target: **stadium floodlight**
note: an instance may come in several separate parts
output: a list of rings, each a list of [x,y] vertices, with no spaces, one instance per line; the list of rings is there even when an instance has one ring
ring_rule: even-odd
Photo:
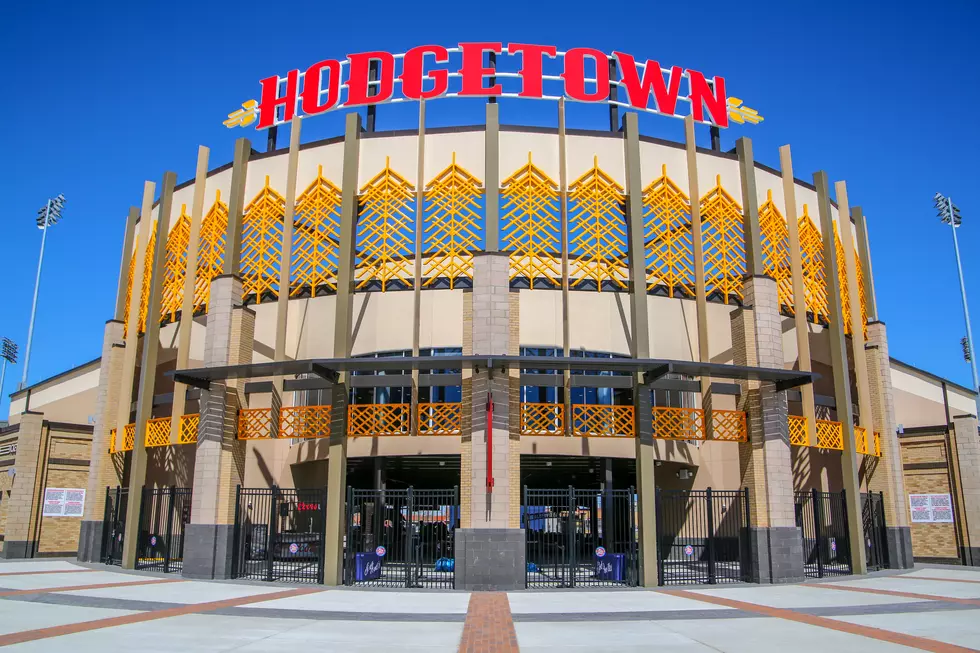
[[[16,363],[17,357],[17,345],[7,337],[3,337],[0,341],[0,370],[0,401],[2,401],[6,367],[8,362],[12,365]]]
[[[46,205],[38,211],[36,221],[38,228],[42,230],[42,237],[30,319],[29,328],[24,357],[22,377],[19,389],[26,387],[27,383],[31,350],[37,303],[40,278],[42,269],[47,228],[57,223],[61,220],[65,202],[64,194],[60,194],[54,198],[47,200]]]
[[[937,211],[937,215],[944,224],[950,224],[952,232],[955,256],[959,278],[964,316],[966,327],[966,338],[963,344],[964,354],[971,365],[973,385],[974,392],[980,392],[980,381],[978,375],[976,357],[971,354],[974,350],[972,332],[968,308],[967,299],[956,230],[962,225],[962,216],[959,209],[952,201],[950,197],[945,196],[937,192],[934,196],[934,204]],[[978,415],[980,415],[980,394],[976,401]]]

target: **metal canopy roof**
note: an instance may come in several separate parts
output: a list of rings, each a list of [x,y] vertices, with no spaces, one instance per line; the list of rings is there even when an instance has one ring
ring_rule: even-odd
[[[381,374],[406,370],[473,369],[478,371],[487,369],[505,371],[509,369],[597,371],[616,371],[643,374],[643,384],[648,384],[670,373],[696,377],[709,377],[719,379],[772,381],[780,391],[814,382],[819,375],[804,371],[710,363],[653,359],[555,357],[488,355],[450,355],[445,356],[317,359],[283,361],[179,370],[167,372],[175,381],[207,390],[211,381],[222,381],[232,379],[252,379],[278,376],[313,375],[331,383],[336,381],[340,372],[352,372]]]

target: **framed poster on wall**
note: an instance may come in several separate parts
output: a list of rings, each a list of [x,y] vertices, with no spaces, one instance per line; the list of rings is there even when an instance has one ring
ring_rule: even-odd
[[[912,523],[953,523],[951,494],[910,494],[909,498]]]

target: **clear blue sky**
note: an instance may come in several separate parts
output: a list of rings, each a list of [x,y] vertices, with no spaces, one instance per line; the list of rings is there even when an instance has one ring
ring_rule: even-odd
[[[111,316],[125,213],[139,201],[143,182],[173,169],[183,181],[193,174],[197,144],[211,146],[213,165],[231,159],[233,140],[247,132],[259,150],[265,147],[262,133],[224,128],[220,121],[243,100],[258,96],[258,79],[325,59],[375,49],[399,52],[423,43],[450,45],[466,40],[496,40],[616,49],[728,78],[728,90],[765,115],[762,126],[730,128],[723,136],[726,150],[740,134],[753,137],[757,160],[777,167],[779,145],[792,144],[796,175],[807,180],[818,168],[847,181],[852,205],[860,204],[869,218],[880,314],[888,325],[892,355],[968,386],[971,378],[958,343],[964,332],[949,231],[934,218],[931,196],[938,190],[953,196],[967,218],[960,233],[967,283],[980,330],[980,203],[974,195],[978,177],[980,48],[975,38],[980,6],[974,1],[916,3],[832,1],[819,2],[577,3],[354,3],[56,2],[7,2],[0,27],[0,68],[4,79],[0,121],[5,127],[0,172],[5,200],[1,215],[5,286],[0,317],[0,333],[25,345],[40,234],[33,224],[35,211],[59,191],[68,197],[64,221],[49,234],[30,375],[33,382],[99,356],[104,322]],[[430,107],[431,124],[480,122],[479,106],[446,100]],[[545,122],[546,103],[503,104],[503,122]],[[681,122],[652,116],[641,124],[645,132],[680,140]],[[323,116],[304,125],[304,140],[340,133],[337,116]],[[598,107],[584,107],[570,118],[570,126],[603,128],[606,114]],[[415,113],[381,107],[378,129],[410,126]],[[14,388],[22,373],[20,366],[8,370],[5,396]]]

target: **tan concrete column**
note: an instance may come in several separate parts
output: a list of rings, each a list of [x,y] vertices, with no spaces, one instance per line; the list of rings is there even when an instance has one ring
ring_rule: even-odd
[[[695,288],[698,340],[698,359],[703,362],[710,362],[710,347],[708,323],[702,227],[702,221],[700,213],[700,195],[697,165],[697,152],[694,121],[692,116],[688,116],[684,119],[685,127],[685,143],[689,189],[692,244],[692,251],[694,263]],[[707,438],[712,437],[712,421],[710,416],[711,404],[711,377],[703,376],[700,380],[702,407],[705,411],[705,420],[704,424]]]
[[[26,412],[21,414],[14,465],[14,477],[7,500],[7,517],[4,536],[4,544],[0,557],[8,559],[30,558],[34,556],[37,543],[37,521],[40,517],[43,488],[39,487],[41,479],[39,471],[40,452],[45,449],[45,430],[43,413],[35,412]]]
[[[835,241],[828,180],[825,172],[819,171],[813,177],[818,197],[818,209],[823,245],[823,257],[828,305],[830,351],[833,374],[837,420],[842,424],[843,439],[842,466],[843,488],[846,493],[846,503],[853,574],[867,574],[866,555],[866,546],[864,538],[857,456],[855,449],[855,436],[847,353],[844,331]]]
[[[650,357],[648,299],[646,284],[646,251],[644,238],[643,201],[643,181],[639,147],[639,132],[637,114],[631,112],[624,114],[624,154],[626,169],[626,190],[627,196],[626,215],[628,230],[628,252],[630,276],[631,340],[633,358],[646,359]],[[634,379],[633,396],[636,424],[635,448],[640,566],[640,584],[647,587],[659,585],[659,567],[657,561],[656,497],[654,450],[652,432],[652,408],[649,385],[644,385],[640,374]]]
[[[361,122],[359,113],[347,114],[345,133],[340,224],[340,240],[338,248],[338,277],[335,314],[334,358],[350,357],[352,344],[352,322],[355,269],[355,248],[358,211],[358,180]],[[331,391],[331,434],[329,440],[327,505],[325,529],[324,585],[340,585],[343,581],[343,545],[345,516],[347,457],[347,419],[349,395],[348,374],[341,372]]]
[[[424,197],[426,185],[425,170],[425,99],[419,101],[419,117],[417,151],[415,231],[414,247],[415,255],[413,287],[413,328],[412,355],[418,357],[420,350],[421,304],[424,204]],[[411,426],[410,432],[418,435],[419,370],[414,368],[411,372],[412,377],[410,422]]]
[[[953,515],[962,534],[963,549],[960,557],[967,565],[980,566],[980,438],[977,417],[972,415],[960,415],[953,418],[956,462],[962,499],[959,516]]]
[[[485,252],[495,252],[499,250],[499,130],[499,104],[489,102],[486,106],[485,148],[485,163],[484,182],[486,193],[485,216]]]
[[[566,118],[564,97],[558,100],[558,147],[559,169],[559,200],[561,249],[562,299],[562,344],[563,356],[570,357],[570,335],[569,302],[570,283],[569,272],[569,242],[568,209],[567,155],[566,140]],[[568,435],[573,432],[573,417],[571,401],[571,377],[570,370],[563,370],[563,399],[565,415],[565,431]]]

